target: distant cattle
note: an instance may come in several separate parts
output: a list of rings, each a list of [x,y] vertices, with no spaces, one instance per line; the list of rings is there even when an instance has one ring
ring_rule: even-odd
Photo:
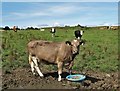
[[[110,29],[113,30],[117,30],[118,28],[118,26],[110,26]]]
[[[55,37],[56,29],[54,28],[53,27],[50,31],[50,32],[52,35],[52,37]]]
[[[40,31],[45,31],[45,29],[40,29]]]
[[[81,39],[84,32],[85,31],[76,30],[74,33],[76,38],[79,39]]]
[[[99,29],[103,30],[108,29],[109,29],[109,26],[100,26]]]
[[[61,81],[61,76],[63,67],[64,65],[65,67],[66,63],[70,73],[71,73],[72,68],[74,61],[73,61],[75,57],[79,54],[79,48],[82,42],[81,40],[75,39],[74,40],[70,42],[71,41],[59,42],[54,42],[50,41],[38,40],[30,41],[27,46],[29,54],[29,63],[31,67],[32,73],[35,74],[35,68],[36,70],[41,77],[43,77],[44,76],[40,70],[38,66],[38,62],[43,62],[53,64],[57,64],[58,70],[58,81]]]
[[[18,27],[17,26],[13,26],[13,31],[16,32],[17,32]]]

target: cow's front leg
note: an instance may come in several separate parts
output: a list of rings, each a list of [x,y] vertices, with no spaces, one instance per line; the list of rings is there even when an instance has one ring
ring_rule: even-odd
[[[72,74],[72,69],[74,62],[75,61],[71,61],[69,65],[69,74]]]
[[[61,76],[62,72],[63,62],[58,62],[58,81],[61,81]]]
[[[35,65],[35,68],[39,75],[42,77],[44,76],[40,70],[38,66],[37,58],[36,57],[32,57],[32,59]]]

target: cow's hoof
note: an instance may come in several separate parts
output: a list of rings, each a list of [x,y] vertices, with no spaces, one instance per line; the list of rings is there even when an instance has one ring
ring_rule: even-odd
[[[33,73],[33,76],[37,76],[37,74],[35,73]]]
[[[34,74],[35,78],[36,77],[40,76],[38,74]]]
[[[58,79],[59,83],[61,80],[62,79]]]
[[[39,76],[42,78],[45,76],[43,75]]]
[[[33,75],[36,75],[36,73],[33,73]]]
[[[61,82],[61,80],[57,80],[60,82]]]

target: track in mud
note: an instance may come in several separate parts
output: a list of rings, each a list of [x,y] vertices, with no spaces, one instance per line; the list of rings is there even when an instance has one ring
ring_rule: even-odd
[[[46,72],[44,74],[44,78],[40,78],[39,76],[33,76],[32,72],[31,72],[30,68],[18,68],[11,72],[3,72],[2,77],[2,88],[3,90],[8,89],[120,89],[120,87],[118,85],[118,75],[117,71],[116,73],[110,73],[110,74],[98,72],[91,71],[75,72],[72,73],[80,73],[86,75],[86,79],[84,81],[80,82],[71,82],[66,80],[65,77],[70,74],[66,73],[68,72],[63,72],[62,77],[62,81],[60,82],[57,81],[57,76],[58,78],[57,72],[48,72],[50,73]]]

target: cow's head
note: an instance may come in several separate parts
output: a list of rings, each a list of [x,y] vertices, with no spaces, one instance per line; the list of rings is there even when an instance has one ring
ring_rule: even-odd
[[[71,45],[73,55],[74,54],[79,54],[79,52],[80,40],[76,39],[74,39],[74,40],[70,42],[71,41],[66,41],[66,44]]]
[[[71,43],[72,49],[72,53],[75,54],[79,54],[79,50],[80,42],[78,39],[74,39]]]
[[[71,41],[66,41],[66,44],[71,45],[72,49],[72,53],[75,54],[79,54],[79,46],[85,44],[86,41],[85,40],[75,39],[74,40],[70,42]]]

